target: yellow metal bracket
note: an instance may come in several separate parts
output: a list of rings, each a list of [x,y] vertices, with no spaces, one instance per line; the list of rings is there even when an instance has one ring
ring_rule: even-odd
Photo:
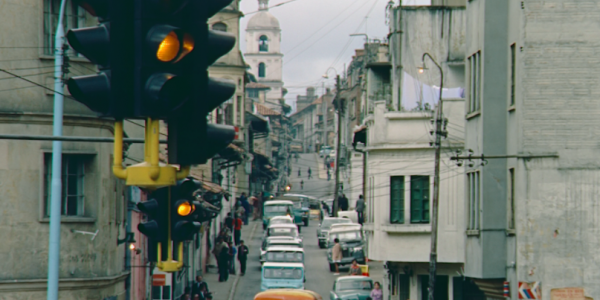
[[[162,187],[175,185],[177,180],[183,179],[189,175],[190,170],[190,166],[183,166],[180,168],[174,165],[165,164],[159,162],[159,133],[160,125],[159,120],[154,120],[149,118],[146,122],[145,131],[145,140],[144,147],[145,157],[144,162],[123,168],[123,121],[115,121],[114,153],[113,172],[116,177],[125,180],[127,186],[137,186],[150,189],[154,189]]]

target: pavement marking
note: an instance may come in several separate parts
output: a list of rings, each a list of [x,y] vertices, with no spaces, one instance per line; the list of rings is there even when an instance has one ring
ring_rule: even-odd
[[[241,276],[238,274],[237,273],[233,283],[228,299],[229,300],[233,300],[239,279]],[[248,241],[252,240],[253,237],[258,226],[260,222],[255,222],[254,226],[252,230],[248,239]]]

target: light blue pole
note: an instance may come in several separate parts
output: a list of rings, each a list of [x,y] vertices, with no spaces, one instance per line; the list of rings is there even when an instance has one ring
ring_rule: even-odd
[[[48,266],[48,277],[47,300],[58,300],[59,276],[60,246],[61,211],[62,173],[62,141],[53,141],[52,164],[51,198],[50,211],[50,224]],[[54,46],[55,60],[55,68],[54,75],[55,79],[54,90],[53,136],[62,136],[63,128],[63,84],[62,80],[63,56],[64,31],[63,26],[63,18],[66,0],[62,0],[60,5],[59,18],[57,26]]]

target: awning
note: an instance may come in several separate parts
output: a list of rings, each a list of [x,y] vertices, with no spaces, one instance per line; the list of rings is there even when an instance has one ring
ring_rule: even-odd
[[[254,157],[253,164],[253,172],[255,176],[260,177],[266,177],[270,179],[275,179],[278,175],[278,169],[274,168],[272,163],[268,157],[260,153],[253,153]]]
[[[190,173],[190,177],[200,182],[202,187],[203,192],[210,192],[216,194],[229,195],[229,194],[224,188],[217,184],[206,180],[207,179],[203,179],[203,176],[192,170]]]
[[[262,133],[266,134],[270,132],[269,120],[265,117],[259,114],[254,113],[250,111],[246,111],[245,114],[246,118],[249,122],[249,128],[252,132],[257,133]]]
[[[229,144],[229,145],[218,153],[219,157],[228,161],[236,161],[240,162],[244,160],[245,156],[245,150],[233,144]]]

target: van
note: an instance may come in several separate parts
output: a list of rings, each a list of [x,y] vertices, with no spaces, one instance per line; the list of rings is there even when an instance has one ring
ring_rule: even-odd
[[[293,209],[294,203],[291,201],[284,201],[272,200],[264,203],[263,210],[264,210],[263,219],[263,229],[265,229],[269,226],[270,218],[277,216],[293,216]]]
[[[308,226],[310,217],[310,197],[305,195],[297,194],[285,194],[276,198],[279,200],[288,200],[294,202],[294,208],[295,224],[301,225]]]
[[[291,288],[294,289],[304,289],[304,265],[301,263],[281,263],[267,262],[262,265],[261,282],[261,291],[265,291],[271,289]]]

